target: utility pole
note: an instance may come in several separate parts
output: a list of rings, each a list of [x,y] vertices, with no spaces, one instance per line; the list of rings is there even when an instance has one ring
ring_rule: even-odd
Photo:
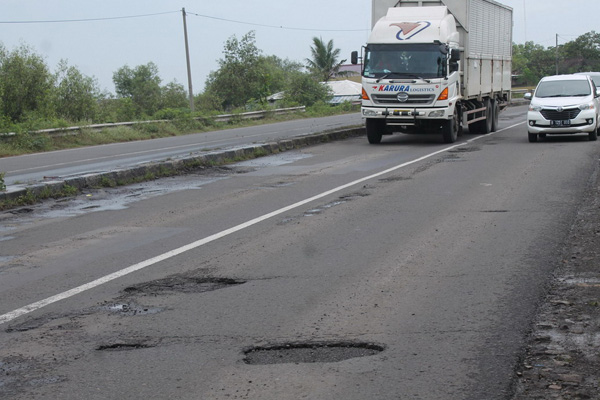
[[[555,55],[556,61],[555,60],[556,66],[556,75],[560,74],[559,73],[559,58],[558,41],[558,34],[556,34],[556,57]]]
[[[184,31],[185,46],[187,66],[188,83],[189,101],[190,110],[194,113],[194,104],[193,95],[192,82],[191,73],[190,60],[188,40],[187,29],[185,8],[182,8],[183,23]]]

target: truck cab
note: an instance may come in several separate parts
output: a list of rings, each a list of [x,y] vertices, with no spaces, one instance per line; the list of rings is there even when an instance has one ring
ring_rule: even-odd
[[[490,0],[440,0],[427,2],[438,5],[423,6],[421,1],[400,0],[375,22],[362,56],[362,114],[365,119],[368,141],[373,144],[381,143],[382,136],[397,132],[410,133],[440,133],[445,143],[455,142],[465,124],[473,132],[487,133],[496,129],[500,105],[507,102],[510,95],[510,70],[512,51],[512,35],[493,40],[503,40],[497,44],[480,43],[485,30],[480,27],[486,25],[482,18],[494,18],[488,22],[496,24],[501,20],[500,28],[505,28],[510,22],[509,33],[512,28],[512,9]],[[374,19],[382,7],[377,0],[373,0]],[[352,63],[358,63],[358,52],[352,54]],[[478,28],[468,31],[469,22]],[[496,50],[502,52],[502,57],[495,55]],[[457,22],[455,14],[462,20]]]

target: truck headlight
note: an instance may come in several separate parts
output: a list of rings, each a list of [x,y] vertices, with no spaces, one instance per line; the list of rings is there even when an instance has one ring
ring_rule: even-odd
[[[378,112],[373,110],[367,109],[363,109],[363,115],[366,116],[377,116]]]
[[[445,110],[435,110],[437,111],[432,111],[429,113],[429,117],[432,118],[439,118],[444,117],[445,113]]]

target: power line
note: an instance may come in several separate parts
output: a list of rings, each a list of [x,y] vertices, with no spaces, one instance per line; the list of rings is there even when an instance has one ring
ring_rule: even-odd
[[[28,20],[6,21],[0,21],[0,24],[36,24],[59,23],[87,22],[126,19],[139,18],[176,13],[180,13],[182,11],[179,10],[173,11],[149,14],[145,14],[125,16],[98,18],[74,19],[52,20]],[[234,20],[195,13],[186,12],[187,15],[233,23],[255,26],[278,29],[304,31],[342,32],[360,32],[369,31],[366,29],[329,29],[309,28],[291,27],[261,24],[243,21]]]
[[[64,23],[79,22],[100,21],[111,20],[126,19],[147,17],[161,15],[176,13],[180,13],[182,11],[178,10],[176,11],[164,12],[160,13],[136,15],[115,17],[97,18],[80,19],[58,20],[47,20],[15,21],[0,21],[0,24],[20,24],[53,23]]]
[[[289,30],[308,31],[338,32],[359,32],[370,31],[367,29],[328,29],[308,28],[288,27],[263,24],[254,23],[223,18],[211,16],[188,12],[185,12],[189,15],[194,15],[194,16],[222,21],[240,24],[255,26],[270,28]]]

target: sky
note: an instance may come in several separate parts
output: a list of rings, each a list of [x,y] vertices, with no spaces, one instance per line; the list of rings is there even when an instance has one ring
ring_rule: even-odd
[[[130,0],[0,0],[0,42],[9,52],[24,44],[31,47],[35,53],[43,57],[51,71],[56,72],[59,60],[67,60],[69,66],[75,66],[85,75],[96,78],[101,90],[114,93],[113,73],[125,65],[131,68],[151,62],[156,63],[163,85],[174,81],[188,88],[182,9],[185,7],[193,91],[196,94],[202,92],[209,73],[218,69],[218,60],[222,58],[225,42],[233,36],[240,39],[250,31],[255,31],[256,45],[264,54],[303,63],[309,56],[313,37],[319,37],[325,41],[333,40],[335,47],[341,49],[340,58],[349,60],[351,52],[359,49],[367,40],[371,23],[371,0]],[[560,45],[591,31],[600,32],[600,0],[498,0],[513,9],[513,43],[532,41],[545,47],[554,47],[557,35]]]

